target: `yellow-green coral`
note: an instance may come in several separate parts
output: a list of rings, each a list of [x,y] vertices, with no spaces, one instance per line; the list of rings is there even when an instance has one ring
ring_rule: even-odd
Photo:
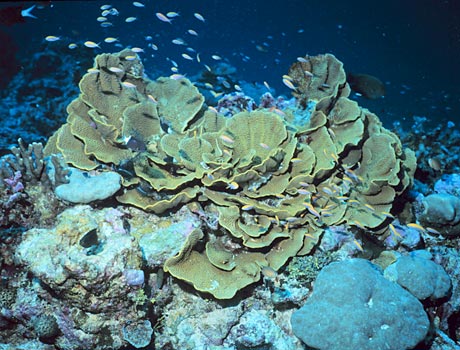
[[[48,142],[45,153],[61,152],[68,163],[83,169],[116,168],[124,177],[124,190],[117,198],[121,202],[160,214],[184,205],[203,207],[203,211],[217,213],[218,227],[197,228],[188,238],[179,254],[166,262],[165,269],[174,276],[190,283],[199,291],[208,292],[221,299],[232,298],[238,290],[259,280],[261,269],[267,266],[278,270],[290,257],[308,254],[318,242],[325,227],[344,223],[379,234],[396,197],[409,186],[415,167],[415,158],[412,152],[403,149],[397,136],[384,129],[377,117],[347,98],[349,90],[341,62],[331,55],[308,57],[292,66],[289,72],[292,82],[297,88],[294,93],[299,106],[296,110],[286,110],[284,116],[265,109],[238,113],[229,118],[203,107],[204,98],[189,80],[162,78],[152,81],[145,77],[139,59],[125,59],[136,55],[128,49],[116,54],[96,56],[94,68],[98,71],[87,73],[80,83],[81,95],[69,105],[67,121]]]

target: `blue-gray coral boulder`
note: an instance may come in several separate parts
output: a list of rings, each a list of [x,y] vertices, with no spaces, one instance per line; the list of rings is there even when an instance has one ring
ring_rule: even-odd
[[[399,257],[394,263],[387,267],[384,273],[385,277],[399,284],[420,300],[430,299],[434,300],[446,297],[451,289],[451,281],[449,276],[442,267],[431,260],[432,256],[428,251],[415,251],[409,255]]]
[[[421,303],[411,294],[398,285],[384,278],[379,269],[367,260],[361,259],[352,259],[344,261],[331,263],[321,271],[316,280],[313,293],[302,308],[294,312],[291,319],[291,323],[294,334],[310,347],[323,350],[400,350],[412,348],[424,339],[429,327],[429,321]]]

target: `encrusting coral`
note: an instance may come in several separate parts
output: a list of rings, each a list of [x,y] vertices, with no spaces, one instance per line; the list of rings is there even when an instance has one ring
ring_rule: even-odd
[[[384,129],[376,116],[347,98],[350,91],[341,62],[331,55],[308,56],[292,65],[289,74],[298,104],[296,110],[258,109],[250,112],[246,111],[227,117],[203,106],[204,98],[188,79],[160,78],[153,82],[144,76],[142,64],[136,54],[128,49],[116,54],[103,54],[96,57],[94,66],[80,81],[81,95],[69,105],[67,122],[50,138],[44,154],[62,153],[66,162],[80,169],[117,170],[122,176],[123,193],[117,197],[118,201],[160,214],[188,205],[196,212],[215,215],[219,225],[204,224],[189,234],[180,253],[166,261],[164,268],[174,276],[190,283],[199,291],[208,292],[220,299],[231,299],[238,290],[260,279],[261,269],[267,266],[277,271],[291,256],[308,254],[318,242],[325,227],[344,223],[382,234],[395,198],[409,186],[415,169],[414,153],[403,149],[397,136]]]

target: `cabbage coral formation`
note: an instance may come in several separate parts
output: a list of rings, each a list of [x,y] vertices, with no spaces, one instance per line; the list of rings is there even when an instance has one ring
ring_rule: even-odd
[[[153,82],[144,76],[142,64],[133,52],[125,50],[117,54],[103,54],[96,57],[94,68],[84,76],[80,83],[81,95],[68,106],[68,120],[47,143],[45,153],[62,153],[68,163],[80,169],[115,169],[123,175],[124,192],[116,198],[120,201],[159,214],[188,203],[192,210],[216,214],[219,225],[199,227],[189,235],[179,254],[167,260],[164,268],[174,276],[190,283],[199,291],[208,292],[221,299],[232,298],[238,290],[260,279],[261,270],[266,267],[278,270],[291,256],[308,254],[319,240],[325,226],[345,223],[381,234],[395,197],[409,186],[415,167],[415,157],[411,151],[403,150],[399,139],[392,133],[384,129],[376,116],[347,98],[349,91],[342,65],[332,54],[308,57],[292,65],[288,77],[297,88],[294,93],[299,105],[297,110],[273,111],[266,109],[238,113],[229,118],[203,107],[204,98],[188,79],[160,78]]]

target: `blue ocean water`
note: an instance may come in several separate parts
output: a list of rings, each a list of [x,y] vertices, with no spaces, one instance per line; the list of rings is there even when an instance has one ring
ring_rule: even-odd
[[[430,0],[388,1],[309,1],[305,0],[273,1],[231,1],[203,0],[199,1],[144,1],[145,7],[136,7],[129,1],[82,1],[2,2],[1,7],[21,5],[25,8],[34,5],[38,6],[32,12],[38,19],[25,18],[25,22],[6,26],[0,24],[0,31],[8,37],[2,41],[3,51],[17,47],[15,55],[20,65],[35,53],[46,49],[59,51],[65,49],[77,62],[86,56],[106,52],[115,52],[124,47],[139,47],[145,50],[141,55],[147,72],[153,76],[170,74],[171,60],[177,62],[181,74],[193,76],[204,69],[203,65],[217,63],[211,59],[211,55],[218,55],[237,70],[237,78],[250,82],[266,82],[280,94],[290,95],[290,91],[282,83],[281,77],[298,56],[332,53],[344,63],[346,72],[371,74],[386,84],[386,97],[371,101],[356,96],[362,106],[367,107],[380,116],[386,126],[390,126],[395,120],[411,125],[413,115],[424,116],[436,123],[460,118],[459,83],[460,71],[458,60],[460,53],[459,2]],[[104,28],[98,20],[103,4],[111,4],[119,14],[105,16],[111,25]],[[180,14],[169,23],[161,22],[154,13],[166,14],[173,11]],[[100,47],[88,48],[82,44],[88,40],[98,43]],[[187,45],[174,45],[171,40],[182,37]],[[109,44],[104,42],[105,37],[118,37],[118,42]],[[49,35],[57,36],[61,39],[52,43],[44,40]],[[195,19],[194,13],[202,14],[206,22]],[[190,54],[195,60],[183,59],[182,53]],[[72,50],[66,47],[73,42],[79,46]],[[135,17],[134,22],[124,22],[127,17]],[[189,29],[196,30],[197,36],[187,33]],[[196,53],[200,53],[201,63],[197,63]],[[10,87],[4,87],[2,93],[7,94]],[[158,50],[152,50],[151,44],[157,45]]]

